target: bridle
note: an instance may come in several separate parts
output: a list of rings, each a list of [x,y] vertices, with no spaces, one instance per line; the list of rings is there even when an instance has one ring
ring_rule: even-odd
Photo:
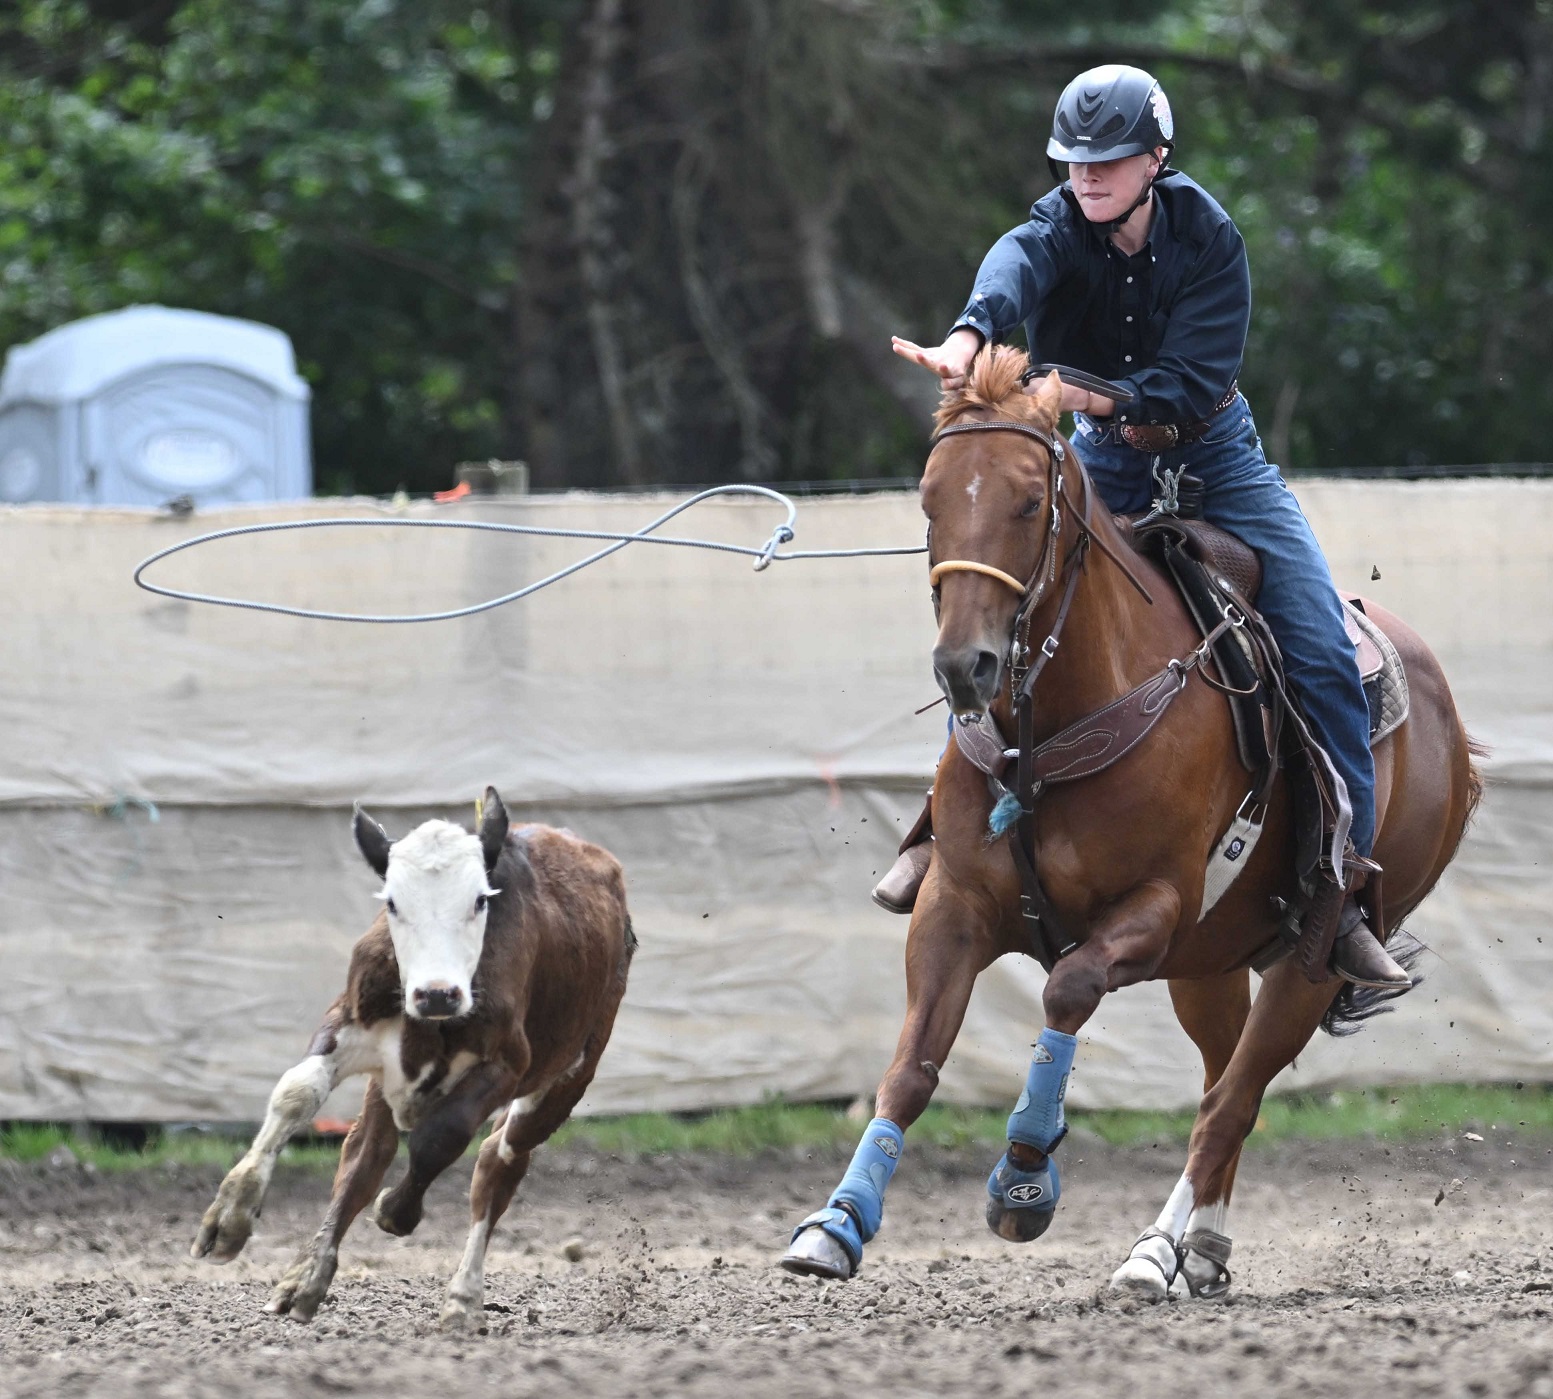
[[[990,564],[972,560],[945,560],[931,566],[929,578],[936,614],[939,608],[941,578],[951,572],[972,572],[997,579],[1020,596],[1020,605],[1013,622],[1007,655],[1011,699],[1017,712],[1029,698],[1041,671],[1055,653],[1092,543],[1116,563],[1141,595],[1152,604],[1153,599],[1129,566],[1098,538],[1092,527],[1093,484],[1079,466],[1083,505],[1075,506],[1066,488],[1063,470],[1069,451],[1059,436],[1032,423],[1004,419],[960,423],[941,428],[932,440],[930,450],[950,435],[991,431],[1016,433],[1033,438],[1047,449],[1048,458],[1048,523],[1035,565],[1026,582]],[[1058,557],[1064,505],[1079,522],[1079,534],[1062,567],[1065,589],[1052,627],[1032,667],[1029,629],[1033,615],[1058,575]]]

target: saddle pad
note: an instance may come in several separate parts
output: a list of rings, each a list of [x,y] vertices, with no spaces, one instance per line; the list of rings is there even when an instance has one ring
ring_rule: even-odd
[[[1379,654],[1380,662],[1371,675],[1365,675],[1364,653],[1366,648],[1361,645],[1357,659],[1370,705],[1371,721],[1370,744],[1374,746],[1401,726],[1410,713],[1410,693],[1404,665],[1394,645],[1377,624],[1362,609],[1362,601],[1356,597],[1344,596],[1343,601],[1346,622],[1359,631],[1363,640]]]

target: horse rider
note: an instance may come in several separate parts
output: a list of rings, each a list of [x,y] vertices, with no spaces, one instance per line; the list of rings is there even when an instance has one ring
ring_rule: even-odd
[[[942,345],[926,349],[896,336],[895,352],[939,374],[947,391],[962,388],[979,349],[1024,323],[1032,362],[1057,362],[1115,381],[1130,394],[1117,401],[1064,384],[1061,408],[1074,413],[1079,454],[1102,499],[1115,514],[1148,509],[1151,469],[1189,469],[1205,483],[1204,517],[1254,548],[1265,570],[1258,604],[1281,649],[1290,686],[1348,791],[1353,852],[1368,857],[1375,836],[1374,778],[1367,705],[1330,570],[1312,531],[1277,467],[1266,460],[1247,400],[1236,390],[1250,319],[1250,272],[1242,236],[1223,208],[1185,173],[1167,166],[1174,147],[1174,122],[1165,92],[1150,74],[1133,66],[1107,65],[1082,73],[1067,86],[1057,104],[1046,156],[1055,179],[1066,161],[1069,178],[1033,204],[1028,221],[1000,238],[981,263],[970,299]],[[1406,986],[1410,978],[1374,936],[1353,893],[1340,913],[1332,970],[1360,986]],[[905,851],[874,892],[875,901],[894,912],[909,913],[930,861],[927,840]]]

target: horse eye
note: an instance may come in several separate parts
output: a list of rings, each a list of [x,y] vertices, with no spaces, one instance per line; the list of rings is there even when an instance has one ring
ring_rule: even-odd
[[[1020,513],[1020,518],[1025,519],[1030,519],[1037,515],[1041,510],[1044,502],[1040,500],[1034,500],[1024,506]]]
[[[475,911],[477,914],[486,908],[487,902],[487,896],[483,893],[476,896],[475,905]]]
[[[389,915],[393,916],[397,916],[397,907],[392,897],[388,897],[385,902],[386,909]]]

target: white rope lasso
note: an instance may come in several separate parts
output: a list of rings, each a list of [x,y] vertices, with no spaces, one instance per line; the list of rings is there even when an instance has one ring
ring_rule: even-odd
[[[633,543],[698,548],[752,557],[757,573],[776,561],[909,555],[926,552],[926,546],[832,550],[781,551],[795,536],[797,507],[788,496],[768,487],[739,484],[712,487],[683,501],[635,532],[625,533],[464,520],[333,518],[285,521],[239,526],[207,533],[170,546],[147,557],[134,569],[133,580],[139,587],[157,595],[183,601],[238,608],[314,620],[398,624],[451,620],[484,612],[528,596],[603,559]],[[554,538],[610,541],[607,546],[520,589],[465,607],[418,614],[368,614],[336,612],[186,591],[150,582],[143,576],[149,567],[181,551],[225,539],[297,529],[364,528],[459,529]],[[657,535],[653,532],[680,514],[703,501],[721,495],[755,495],[782,505],[788,514],[760,548],[710,540]]]

